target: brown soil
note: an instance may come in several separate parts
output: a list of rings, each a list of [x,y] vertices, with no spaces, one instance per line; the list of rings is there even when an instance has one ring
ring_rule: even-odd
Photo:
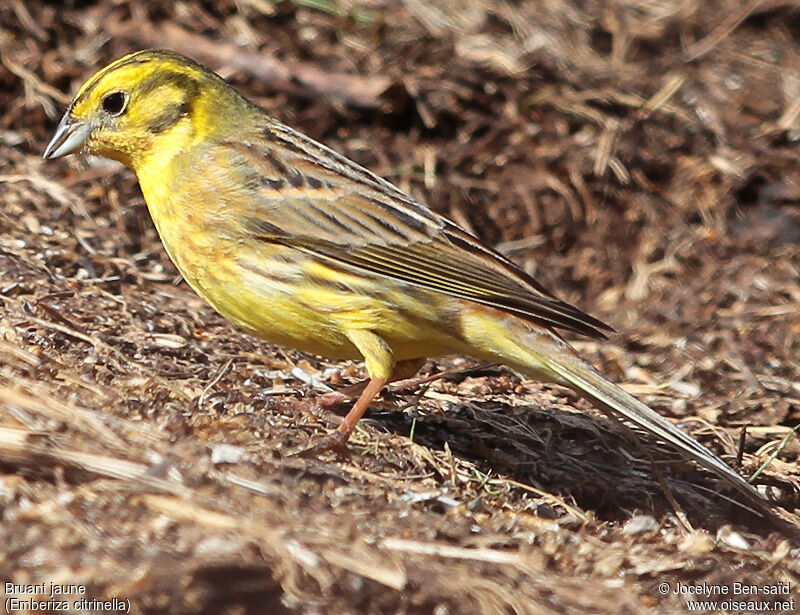
[[[798,531],[800,388],[800,9],[789,0],[535,1],[238,0],[128,3],[6,1],[0,9],[0,578],[17,583],[81,583],[90,599],[128,598],[133,613],[616,613],[686,611],[685,596],[659,593],[659,584],[790,584],[790,598],[800,605]],[[429,362],[422,375],[455,370],[432,382],[400,383],[375,404],[350,445],[349,457],[290,457],[332,426],[302,411],[299,400],[360,379],[360,365],[324,360],[270,345],[235,330],[182,284],[158,240],[132,173],[104,161],[75,158],[43,163],[41,152],[76,87],[99,67],[129,51],[154,46],[174,48],[208,64],[275,116],[373,169],[505,251],[555,293],[611,324],[618,332],[607,342],[574,341],[602,370],[749,475],[776,500],[775,521],[756,516],[730,501],[714,479],[648,440],[636,447],[616,425],[571,395],[459,357]]]

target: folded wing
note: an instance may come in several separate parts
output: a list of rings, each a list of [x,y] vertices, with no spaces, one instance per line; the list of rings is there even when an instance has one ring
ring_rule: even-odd
[[[259,183],[257,205],[247,218],[247,231],[264,241],[284,245],[349,267],[356,271],[382,276],[503,310],[545,327],[565,329],[600,339],[610,327],[555,297],[507,258],[382,179],[329,149],[275,121],[262,131],[272,147],[257,148],[231,144],[239,158],[238,165],[252,167],[253,181]]]

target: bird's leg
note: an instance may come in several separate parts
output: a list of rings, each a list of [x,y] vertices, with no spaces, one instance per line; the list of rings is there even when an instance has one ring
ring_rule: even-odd
[[[356,425],[370,405],[373,400],[388,381],[386,378],[373,378],[369,380],[361,394],[347,414],[342,422],[339,426],[335,435],[343,444],[348,440]]]
[[[296,407],[316,420],[324,419],[329,422],[337,425],[341,423],[342,419],[339,415],[335,413],[331,410],[355,396],[361,394],[370,380],[366,379],[338,390],[334,390],[326,393],[317,395],[297,403]]]
[[[317,417],[321,411],[329,411],[337,406],[354,397],[361,394],[366,388],[371,379],[365,379],[341,389],[318,395],[306,402],[304,409],[309,411]],[[410,378],[419,371],[427,359],[422,358],[399,361],[395,366],[386,384]],[[339,419],[338,415],[329,418],[334,420]]]
[[[296,454],[304,456],[311,456],[330,450],[341,453],[346,452],[346,443],[355,427],[373,400],[387,382],[388,378],[372,378],[366,382],[360,395],[339,426],[336,431],[320,440],[309,448],[303,450]]]
[[[405,377],[410,368],[419,369],[422,360],[395,362],[391,347],[384,339],[372,331],[360,329],[344,330],[345,334],[365,359],[365,366],[370,379],[363,388],[360,395],[335,432],[307,450],[303,454],[314,453],[324,450],[344,450],[348,439],[370,404],[386,383],[394,377]]]
[[[317,396],[312,399],[311,403],[315,409],[329,410],[360,394],[366,387],[370,379],[365,379],[338,390],[331,391]]]

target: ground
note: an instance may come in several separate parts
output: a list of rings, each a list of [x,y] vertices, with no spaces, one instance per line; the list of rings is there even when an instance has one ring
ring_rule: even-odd
[[[129,600],[132,613],[683,613],[690,608],[678,587],[699,584],[737,600],[755,599],[735,583],[757,586],[757,598],[787,600],[774,610],[798,609],[800,442],[792,431],[800,422],[800,118],[800,10],[792,2],[547,0],[542,2],[331,0],[115,3],[10,1],[0,5],[0,565],[1,580],[48,587],[15,589],[17,598],[46,600],[50,584],[77,584],[68,599]],[[637,447],[617,425],[570,393],[524,380],[504,369],[455,356],[428,362],[421,375],[443,378],[400,383],[373,405],[344,456],[296,457],[290,455],[332,429],[332,422],[303,411],[302,400],[362,378],[360,364],[325,360],[259,341],[224,322],[180,280],[156,236],[132,173],[113,163],[77,157],[44,163],[40,154],[79,83],[112,59],[144,47],[170,47],[206,63],[273,115],[378,172],[505,252],[552,291],[615,327],[609,341],[570,340],[603,371],[734,465],[775,501],[774,518],[759,516],[734,502],[716,480],[646,438]]]

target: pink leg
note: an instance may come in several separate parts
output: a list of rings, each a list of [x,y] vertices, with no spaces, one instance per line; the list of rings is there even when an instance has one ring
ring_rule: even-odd
[[[307,450],[301,451],[303,455],[313,454],[327,450],[344,450],[346,443],[355,427],[371,403],[387,383],[408,378],[417,372],[424,365],[425,359],[416,359],[397,362],[389,378],[375,378],[359,382],[340,391],[333,391],[322,395],[310,401],[312,405],[311,410],[328,410],[342,403],[355,394],[360,394],[355,403],[341,422],[335,432]]]

